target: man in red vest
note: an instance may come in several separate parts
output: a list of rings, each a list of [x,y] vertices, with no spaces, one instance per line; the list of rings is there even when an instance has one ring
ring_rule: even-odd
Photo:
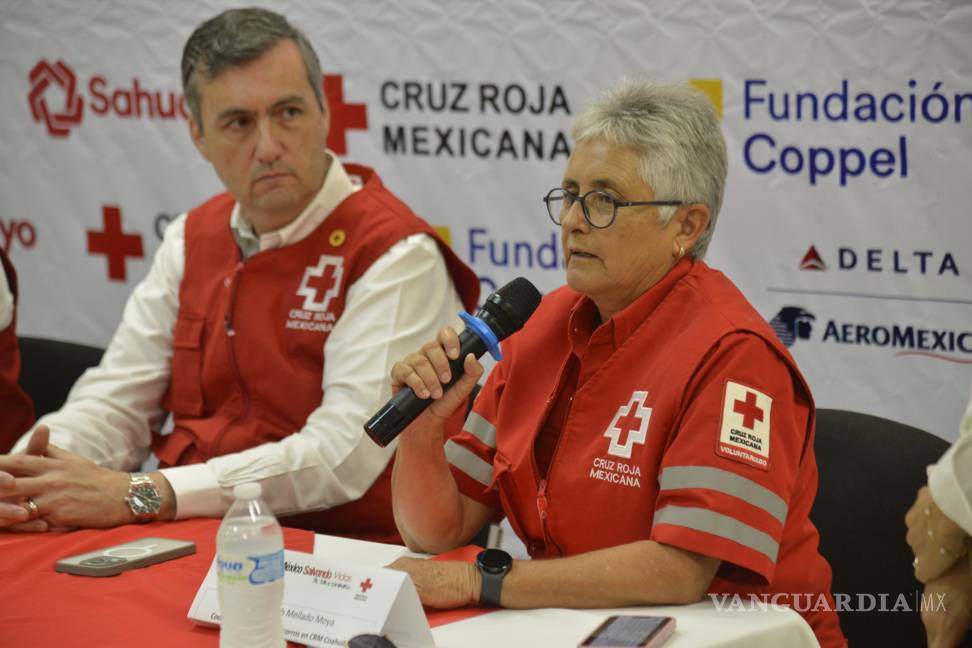
[[[202,24],[188,39],[183,53],[182,74],[192,140],[228,190],[177,218],[169,227],[146,280],[137,287],[100,366],[79,380],[62,410],[44,418],[15,448],[43,457],[0,456],[0,474],[31,475],[0,491],[0,526],[39,530],[54,527],[104,527],[144,520],[223,516],[235,484],[258,481],[269,504],[286,524],[380,541],[398,538],[390,508],[390,460],[393,449],[380,449],[363,434],[363,423],[391,395],[386,379],[393,361],[478,301],[478,280],[431,228],[385,188],[372,169],[339,162],[326,146],[331,116],[322,93],[320,63],[306,37],[279,15],[264,9],[229,10]],[[152,449],[160,460],[160,471],[136,473]],[[172,429],[161,430],[166,412],[172,412]]]
[[[17,293],[17,281],[14,269],[4,251],[0,247],[0,452],[8,452],[18,438],[29,428],[34,419],[32,402],[20,387],[18,381],[20,370],[20,359],[16,336],[15,315],[15,308]]]

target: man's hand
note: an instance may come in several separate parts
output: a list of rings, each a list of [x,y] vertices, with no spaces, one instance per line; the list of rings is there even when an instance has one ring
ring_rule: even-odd
[[[12,497],[0,499],[0,530],[5,530],[23,532],[45,532],[50,528],[44,519],[31,519],[31,510],[25,505],[26,497]],[[25,454],[37,456],[43,456],[46,452],[49,440],[49,428],[41,424],[33,433],[29,439]],[[0,471],[0,498],[4,492],[14,488],[15,482],[15,477],[9,473]],[[0,455],[0,460],[5,456]]]
[[[952,648],[960,645],[964,637],[972,628],[972,567],[964,560],[958,562],[944,574],[926,585],[923,598],[927,603],[922,607],[921,617],[926,629],[929,648]]]
[[[905,516],[905,521],[908,528],[906,540],[911,547],[916,558],[915,565],[915,576],[920,582],[927,583],[943,574],[965,553],[968,537],[964,530],[942,513],[935,503],[927,487],[923,487],[918,492],[915,502]]]
[[[469,563],[452,561],[436,561],[403,557],[386,566],[409,574],[423,604],[432,608],[448,609],[478,604],[481,585],[481,576],[475,566]]]
[[[105,528],[133,522],[134,518],[124,499],[128,491],[129,475],[98,466],[90,461],[49,444],[49,432],[45,426],[40,426],[33,434],[25,454],[0,455],[0,529],[23,531],[45,531],[49,528]],[[29,521],[29,511],[22,503],[31,498],[39,510],[39,519]]]

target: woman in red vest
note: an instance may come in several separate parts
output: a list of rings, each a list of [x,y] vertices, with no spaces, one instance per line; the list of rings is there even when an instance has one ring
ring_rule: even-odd
[[[0,454],[8,452],[18,438],[30,427],[34,419],[33,405],[18,383],[20,368],[20,359],[16,336],[15,309],[17,294],[17,278],[12,264],[4,251],[0,249],[0,317]]]
[[[448,359],[458,357],[458,337],[451,329],[393,367],[392,380],[436,401],[401,436],[393,477],[393,506],[399,531],[413,550],[437,553],[465,544],[485,522],[505,514],[534,560],[516,561],[497,549],[482,553],[477,565],[400,560],[395,566],[410,571],[425,604],[443,608],[479,603],[515,608],[550,607],[611,607],[695,602],[708,597],[788,605],[803,615],[824,647],[845,645],[830,591],[831,570],[817,549],[819,536],[808,517],[818,482],[813,448],[814,406],[810,391],[793,360],[769,326],[728,279],[702,262],[720,209],[727,170],[726,147],[715,112],[705,97],[689,88],[626,81],[580,115],[572,130],[576,143],[561,183],[544,197],[549,216],[561,229],[567,285],[547,295],[523,329],[504,342],[503,359],[492,371],[461,434],[442,445],[442,420],[457,408],[484,371],[471,355],[465,359],[465,376],[445,394],[441,385],[449,378]]]

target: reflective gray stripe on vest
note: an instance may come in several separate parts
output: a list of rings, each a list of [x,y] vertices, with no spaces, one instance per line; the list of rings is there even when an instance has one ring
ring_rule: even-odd
[[[476,412],[471,412],[464,423],[463,430],[470,433],[491,449],[496,449],[496,427]]]
[[[732,541],[765,555],[775,564],[779,549],[779,545],[772,537],[765,533],[728,516],[707,509],[669,505],[655,512],[653,525],[666,524],[684,527],[718,536]]]
[[[491,484],[493,470],[492,465],[464,447],[457,444],[450,439],[445,446],[446,457],[450,464],[454,466],[473,479],[487,487]]]
[[[735,497],[765,511],[784,524],[788,513],[788,507],[785,501],[777,495],[759,484],[737,474],[713,467],[680,466],[665,468],[661,475],[659,491],[682,489],[708,489]]]

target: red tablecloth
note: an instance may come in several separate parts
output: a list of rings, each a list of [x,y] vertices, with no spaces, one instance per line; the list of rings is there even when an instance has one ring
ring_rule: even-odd
[[[195,624],[187,618],[189,607],[213,560],[219,519],[195,519],[183,521],[124,526],[112,529],[34,534],[0,533],[0,648],[95,647],[218,647],[218,629]],[[144,537],[163,537],[193,541],[198,549],[193,555],[122,573],[113,577],[86,577],[54,572],[54,563],[62,558],[119,544]],[[481,607],[448,611],[426,610],[431,627],[489,612]],[[315,534],[305,530],[283,528],[286,549],[312,553]],[[466,546],[437,558],[473,561],[478,548]]]
[[[34,648],[82,646],[113,647],[213,647],[218,645],[218,629],[196,625],[186,617],[190,605],[213,560],[218,519],[196,519],[186,521],[125,526],[112,529],[40,534],[0,534],[0,645],[4,648]],[[193,555],[122,573],[113,577],[86,577],[54,572],[54,563],[58,559],[130,541],[143,537],[164,537],[194,541],[198,549]],[[313,550],[313,532],[286,528],[284,532],[285,547],[306,553]]]

